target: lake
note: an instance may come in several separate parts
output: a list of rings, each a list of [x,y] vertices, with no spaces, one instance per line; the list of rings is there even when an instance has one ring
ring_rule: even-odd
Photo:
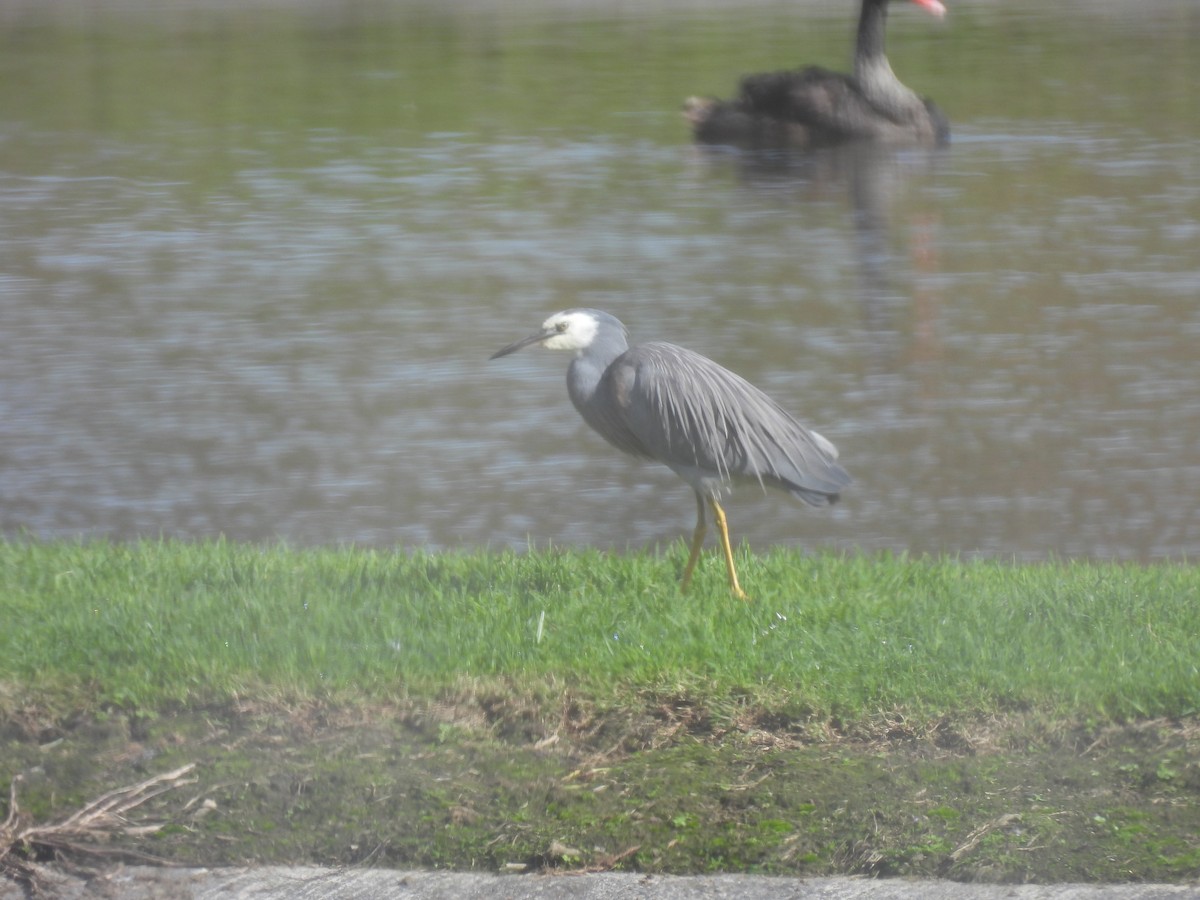
[[[565,355],[533,351],[489,363],[488,356],[564,307],[598,306],[622,318],[636,340],[666,339],[702,352],[749,379],[836,443],[855,482],[833,510],[808,510],[785,496],[743,488],[726,505],[734,538],[761,550],[773,545],[1014,559],[1195,560],[1200,553],[1200,6],[1193,0],[1123,1],[949,0],[941,22],[904,3],[892,4],[887,49],[898,77],[935,100],[952,122],[948,148],[769,156],[694,146],[679,108],[690,94],[730,95],[742,73],[813,63],[848,69],[857,3],[549,0],[210,2],[24,0],[0,8],[0,334],[0,527],[7,536],[202,537],[407,548],[664,547],[691,534],[692,493],[665,468],[624,458],[586,428],[565,396]]]

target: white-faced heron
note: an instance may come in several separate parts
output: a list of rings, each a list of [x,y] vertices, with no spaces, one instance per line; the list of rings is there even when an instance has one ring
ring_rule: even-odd
[[[652,342],[629,347],[627,328],[613,316],[600,310],[581,308],[559,312],[546,319],[539,331],[494,353],[493,360],[534,344],[575,354],[566,374],[569,396],[586,423],[622,452],[663,463],[692,487],[697,499],[697,522],[680,586],[687,590],[706,532],[706,504],[711,508],[719,533],[732,593],[742,599],[746,598],[736,575],[725,514],[719,501],[731,482],[750,480],[788,492],[813,507],[833,504],[852,479],[837,462],[837,448],[825,438],[803,426],[767,395],[737,375],[697,353],[669,343]]]

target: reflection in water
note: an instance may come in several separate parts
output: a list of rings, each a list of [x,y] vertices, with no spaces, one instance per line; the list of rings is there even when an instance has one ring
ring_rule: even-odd
[[[6,534],[200,535],[390,546],[668,545],[691,525],[687,493],[668,472],[627,463],[586,432],[563,395],[556,362],[533,356],[498,373],[485,359],[515,328],[575,304],[611,309],[641,341],[660,338],[693,348],[755,382],[836,443],[857,481],[830,515],[803,516],[787,498],[739,492],[728,509],[738,534],[756,548],[777,544],[1039,558],[1049,555],[1146,559],[1200,554],[1200,406],[1194,350],[1200,331],[1200,181],[1194,96],[1139,77],[1149,46],[1177,85],[1196,84],[1200,64],[1178,28],[1191,7],[1163,0],[1129,29],[1087,15],[1058,30],[1059,8],[1022,1],[962,7],[970,22],[940,35],[906,34],[905,80],[935,88],[957,131],[945,154],[835,152],[766,166],[743,155],[698,156],[677,116],[677,98],[746,61],[821,57],[819,42],[844,38],[844,18],[797,20],[792,1],[706,13],[684,29],[670,2],[638,11],[523,8],[521,14],[444,15],[430,4],[394,4],[377,20],[299,10],[172,16],[170,28],[98,15],[81,26],[75,16],[20,32],[4,62],[28,90],[0,95],[0,333],[0,525]]]
[[[705,165],[716,171],[732,165],[740,182],[756,191],[768,190],[789,198],[796,206],[843,197],[856,286],[853,295],[857,298],[860,320],[859,342],[867,365],[867,379],[879,389],[916,390],[919,396],[931,397],[937,386],[927,377],[939,359],[937,316],[941,300],[935,282],[938,271],[938,212],[931,210],[912,213],[903,230],[903,253],[892,250],[896,239],[890,226],[895,197],[913,177],[929,182],[949,152],[946,148],[899,148],[857,143],[800,153],[735,152],[697,148]],[[909,370],[924,383],[901,386]],[[880,404],[888,402],[885,396],[878,397]]]

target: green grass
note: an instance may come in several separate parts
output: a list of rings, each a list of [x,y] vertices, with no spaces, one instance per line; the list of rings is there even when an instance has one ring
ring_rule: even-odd
[[[620,867],[650,872],[749,871],[782,874],[925,875],[987,881],[1191,880],[1200,858],[1200,572],[1186,565],[1016,564],[853,555],[738,554],[750,604],[729,597],[720,558],[706,553],[688,596],[675,586],[685,548],[658,555],[576,551],[434,554],[225,543],[0,541],[0,784],[18,784],[22,816],[54,822],[94,797],[184,764],[196,763],[198,805],[167,794],[148,803],[144,817],[167,826],[148,836],[117,839],[118,845],[198,865],[304,862],[508,870],[510,865]]]
[[[200,707],[251,692],[295,699],[352,697],[387,700],[432,697],[466,683],[506,679],[536,691],[565,685],[604,704],[641,692],[696,699],[731,717],[749,704],[764,715],[857,721],[898,709],[915,716],[985,716],[1026,709],[1093,722],[1188,716],[1200,709],[1200,572],[1188,565],[1030,564],[807,554],[786,550],[738,558],[742,580],[755,601],[744,604],[728,596],[719,559],[707,553],[690,594],[680,595],[675,581],[685,553],[681,545],[664,554],[614,555],[590,551],[418,553],[252,546],[226,542],[0,542],[0,685],[19,686],[19,702],[71,707],[141,709]]]

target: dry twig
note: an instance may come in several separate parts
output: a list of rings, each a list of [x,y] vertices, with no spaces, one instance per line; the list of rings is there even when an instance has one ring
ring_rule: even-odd
[[[1004,828],[1021,819],[1020,814],[1006,814],[977,828],[968,835],[966,840],[950,854],[950,859],[956,862],[975,849],[986,835],[997,829]]]
[[[36,893],[38,889],[38,872],[33,860],[50,857],[62,860],[65,855],[83,855],[159,862],[163,861],[123,848],[103,848],[96,844],[117,835],[140,835],[159,830],[164,824],[133,824],[125,817],[130,811],[160,794],[196,782],[195,778],[185,778],[196,768],[194,762],[136,784],[113,790],[91,801],[58,823],[43,825],[22,825],[17,793],[18,775],[11,783],[8,815],[0,826],[0,872],[26,885]]]

